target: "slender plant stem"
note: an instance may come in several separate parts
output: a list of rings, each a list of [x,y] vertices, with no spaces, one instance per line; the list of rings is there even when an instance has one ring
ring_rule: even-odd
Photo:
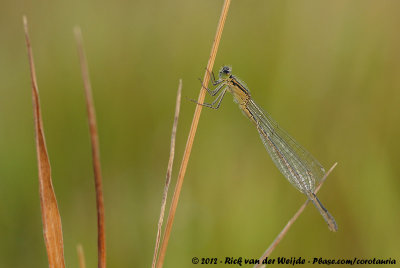
[[[181,96],[182,86],[182,79],[180,79],[179,82],[178,90],[177,94],[176,103],[175,113],[172,131],[171,137],[170,154],[168,165],[164,190],[163,194],[160,214],[156,238],[156,242],[153,257],[152,268],[154,268],[156,264],[157,260],[158,251],[161,238],[161,233],[165,210],[168,193],[169,186],[170,184],[173,165],[175,150],[175,144],[177,128],[180,109]]]
[[[85,259],[84,252],[83,248],[81,244],[78,244],[77,247],[77,251],[79,262],[79,268],[86,268],[86,264]]]
[[[98,236],[98,268],[106,268],[106,257],[105,234],[104,205],[102,185],[102,177],[100,159],[100,155],[98,135],[94,103],[91,84],[89,76],[88,66],[83,44],[82,34],[80,28],[76,27],[74,30],[76,39],[81,69],[85,92],[87,112],[90,133],[92,152],[92,156],[94,175],[96,196],[97,214]]]
[[[183,158],[179,172],[174,194],[172,199],[168,217],[163,239],[160,250],[159,260],[156,266],[159,268],[163,266],[165,255],[171,232],[172,227],[179,198],[185,174],[191,151],[200,116],[202,108],[202,105],[197,105],[195,111],[185,149]],[[209,70],[212,70],[213,68],[221,37],[225,22],[228,12],[231,0],[225,0],[223,6],[218,25],[217,30],[212,47],[211,52],[203,80],[203,84],[206,85],[209,83],[210,76],[209,75]],[[203,103],[205,97],[206,91],[203,87],[201,87],[198,99],[198,103]]]
[[[305,202],[294,215],[288,222],[286,225],[271,244],[264,253],[259,259],[260,264],[258,264],[254,267],[266,267],[262,265],[262,261],[268,257],[269,257],[272,252],[277,246],[286,234],[290,228],[297,219],[302,213],[310,201],[308,198]],[[318,186],[316,187],[315,194],[319,191],[326,179],[336,166],[338,164],[334,162],[333,166],[332,166],[321,180]]]

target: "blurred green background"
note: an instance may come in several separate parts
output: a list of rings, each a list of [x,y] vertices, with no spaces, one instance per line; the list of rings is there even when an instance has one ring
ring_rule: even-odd
[[[202,1],[40,1],[1,1],[0,17],[0,267],[47,267],[47,260],[41,226],[29,72],[21,16],[27,14],[36,64],[45,131],[52,168],[53,180],[63,224],[66,263],[68,267],[78,267],[76,245],[82,242],[89,268],[97,265],[95,200],[88,131],[82,81],[72,29],[76,24],[82,27],[92,81],[99,128],[106,213],[107,258],[109,267],[150,267],[167,164],[178,79],[183,78],[183,94],[172,183],[169,197],[171,197],[195,107],[187,98],[197,98],[200,87],[198,78],[203,76],[223,1],[208,0]],[[216,61],[215,70],[225,63],[231,65],[234,73],[248,85],[255,100],[328,169],[336,160],[339,164],[319,193],[319,197],[338,222],[339,232],[331,233],[315,208],[309,206],[273,253],[272,257],[379,258],[400,258],[400,164],[400,104],[400,64],[400,1],[389,1],[252,0],[232,2]],[[189,164],[166,257],[165,267],[190,267],[192,257],[259,257],[306,198],[287,182],[271,161],[260,140],[256,130],[227,95],[220,110],[203,109]]]

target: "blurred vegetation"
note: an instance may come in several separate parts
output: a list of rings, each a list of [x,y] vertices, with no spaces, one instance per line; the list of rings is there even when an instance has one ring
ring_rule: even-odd
[[[107,258],[109,267],[150,267],[165,175],[178,79],[183,78],[183,97],[196,98],[200,88],[197,78],[203,76],[223,1],[51,1],[2,1],[0,18],[0,267],[47,267],[47,261],[41,226],[29,72],[23,36],[22,15],[27,14],[36,64],[46,138],[52,167],[54,185],[62,217],[67,267],[77,267],[76,244],[83,243],[88,267],[95,267],[97,262],[95,201],[88,130],[81,77],[72,29],[77,24],[82,27],[92,80],[99,128],[106,211]],[[272,257],[285,256],[344,258],[400,258],[400,207],[400,141],[400,66],[399,1],[346,0],[330,1],[309,0],[289,1],[278,0],[258,1],[233,1],[217,57],[216,68],[230,63],[234,73],[248,85],[255,100],[328,169],[336,160],[339,164],[320,192],[319,197],[339,223],[339,233],[331,233],[315,208],[309,206],[275,251]],[[187,267],[194,256],[222,258],[226,256],[259,257],[306,198],[291,186],[273,165],[254,128],[227,95],[219,111],[205,109],[201,117],[166,257],[166,267]],[[195,105],[183,98],[177,137],[177,152],[173,176],[175,181]]]

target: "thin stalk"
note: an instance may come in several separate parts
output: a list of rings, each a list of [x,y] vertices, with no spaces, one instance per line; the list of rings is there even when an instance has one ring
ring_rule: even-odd
[[[180,79],[179,82],[178,90],[177,94],[176,103],[175,113],[172,131],[171,137],[170,154],[168,165],[164,190],[162,200],[160,215],[159,219],[157,232],[156,241],[153,257],[152,268],[154,268],[156,264],[158,251],[161,238],[161,233],[165,210],[168,193],[169,186],[170,184],[173,165],[175,150],[175,144],[177,128],[179,115],[181,98],[182,84],[182,79]]]
[[[202,105],[197,105],[194,114],[184,153],[183,158],[179,172],[174,194],[172,199],[168,217],[163,239],[160,250],[159,260],[156,266],[159,268],[163,266],[165,256],[167,247],[169,240],[174,219],[186,170],[195,136],[200,116],[202,109]],[[213,68],[221,37],[231,1],[229,0],[225,0],[223,6],[218,25],[217,30],[212,47],[211,52],[207,66],[207,70],[206,70],[204,75],[203,84],[206,85],[209,83],[210,76],[209,75],[209,70],[212,70]],[[203,103],[205,97],[206,91],[203,87],[201,87],[197,103]]]
[[[287,233],[290,228],[297,219],[302,213],[307,205],[308,205],[310,201],[308,198],[305,202],[294,215],[288,222],[286,225],[271,244],[264,253],[259,259],[260,264],[255,265],[254,267],[266,267],[262,263],[263,260],[270,256],[270,255],[280,242]],[[333,166],[332,166],[321,180],[319,184],[316,188],[314,194],[318,193],[318,192],[325,181],[326,179],[336,166],[338,164],[334,162]]]
[[[85,259],[84,252],[83,248],[81,244],[78,244],[77,247],[77,251],[79,262],[79,268],[86,268],[86,264]]]
[[[105,234],[104,203],[102,185],[102,178],[98,134],[92,89],[89,74],[87,61],[83,45],[82,33],[79,27],[74,28],[82,74],[84,86],[88,120],[90,133],[92,151],[92,155],[94,175],[96,196],[97,214],[98,238],[98,268],[106,268],[106,257]]]

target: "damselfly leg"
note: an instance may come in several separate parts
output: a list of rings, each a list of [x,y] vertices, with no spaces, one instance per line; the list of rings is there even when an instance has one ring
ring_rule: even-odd
[[[199,103],[195,100],[191,99],[189,99],[193,102],[199,105],[214,109],[219,109],[220,106],[225,94],[227,90],[227,88],[225,88],[214,100],[211,104],[207,103]],[[216,102],[218,104],[215,106]]]
[[[215,86],[222,82],[221,80],[216,80],[214,74],[213,70],[211,73],[206,67],[206,70],[209,74],[211,82],[214,86]]]
[[[211,96],[215,96],[221,89],[221,88],[225,85],[220,83],[224,82],[222,81],[220,81],[217,83],[215,85],[222,84],[212,90],[205,86],[200,78],[199,79],[201,83],[203,88],[207,90],[207,91]]]

